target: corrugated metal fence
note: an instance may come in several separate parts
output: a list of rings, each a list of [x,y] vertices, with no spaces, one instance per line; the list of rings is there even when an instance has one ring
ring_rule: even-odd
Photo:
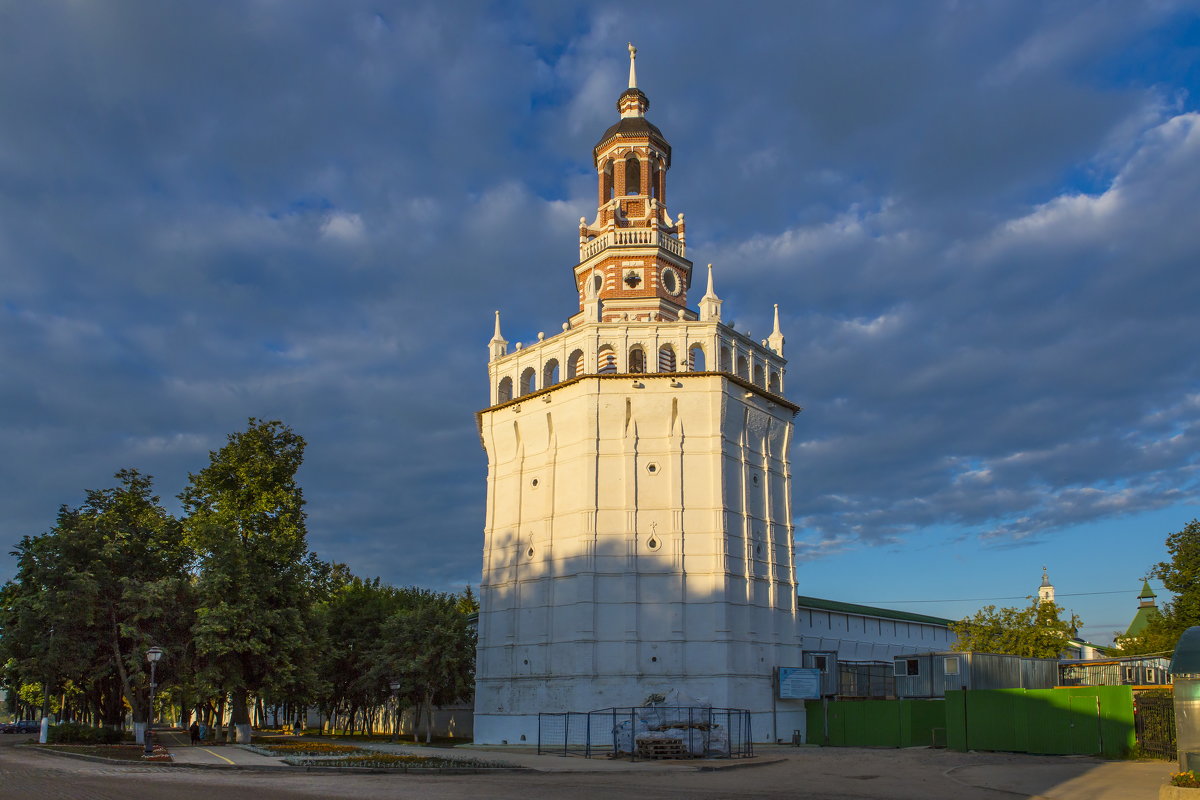
[[[808,743],[851,746],[902,746],[942,744],[956,750],[987,750],[1049,754],[1099,754],[1117,758],[1128,754],[1136,742],[1132,694],[1129,687],[1080,687],[1082,688],[967,690],[947,693],[945,700],[847,701],[806,701]]]

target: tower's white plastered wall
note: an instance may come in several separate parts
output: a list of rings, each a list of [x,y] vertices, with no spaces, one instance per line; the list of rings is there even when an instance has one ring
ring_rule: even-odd
[[[478,421],[489,464],[474,733],[479,742],[534,740],[539,712],[588,710],[641,704],[648,694],[677,688],[721,707],[748,708],[760,715],[771,713],[773,667],[799,664],[787,457],[794,409],[719,374],[591,375],[482,412]],[[493,362],[493,378],[507,366]],[[520,358],[538,359],[530,347]],[[548,339],[539,346],[566,347]]]

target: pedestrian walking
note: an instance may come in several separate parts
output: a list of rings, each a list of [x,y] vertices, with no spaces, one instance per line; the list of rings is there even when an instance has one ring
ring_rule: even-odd
[[[200,727],[197,721],[193,721],[188,730],[189,732],[191,745],[197,745],[200,739]]]

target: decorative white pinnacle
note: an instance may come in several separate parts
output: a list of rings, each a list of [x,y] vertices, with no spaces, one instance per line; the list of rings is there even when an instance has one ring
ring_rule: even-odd
[[[780,328],[779,313],[779,309],[778,304],[774,304],[774,320],[772,332],[766,341],[766,345],[778,355],[782,357],[784,354],[784,349],[785,339]]]
[[[699,304],[700,318],[703,321],[720,321],[721,317],[720,309],[722,302],[715,293],[714,289],[712,264],[708,264],[708,268],[707,289]]]
[[[630,43],[628,43],[628,48],[630,55],[630,60],[629,81],[628,88],[633,89],[637,88],[636,68],[635,63],[637,48]]]
[[[494,334],[492,338],[488,343],[491,360],[507,355],[507,347],[508,343],[503,337],[501,333],[500,318],[500,313],[497,309],[495,312],[495,321]]]

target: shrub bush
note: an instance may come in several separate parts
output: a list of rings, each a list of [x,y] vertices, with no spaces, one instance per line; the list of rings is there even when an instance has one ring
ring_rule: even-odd
[[[121,731],[108,728],[96,728],[73,723],[62,723],[62,724],[50,726],[48,730],[47,743],[114,744],[121,742],[123,736]]]

